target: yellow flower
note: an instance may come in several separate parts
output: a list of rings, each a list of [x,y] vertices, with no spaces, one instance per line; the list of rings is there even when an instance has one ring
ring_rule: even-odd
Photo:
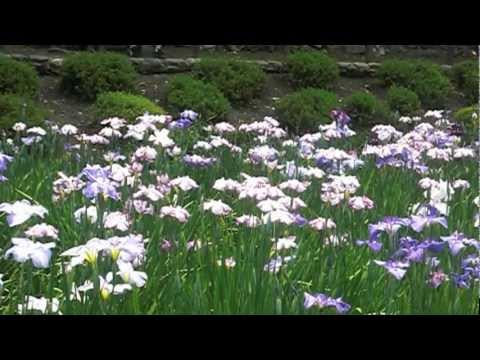
[[[109,298],[110,297],[110,293],[108,289],[104,287],[100,290],[100,294],[103,301],[107,301]]]

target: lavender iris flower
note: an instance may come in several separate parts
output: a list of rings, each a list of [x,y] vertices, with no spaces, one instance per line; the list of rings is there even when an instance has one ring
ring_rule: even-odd
[[[448,244],[450,251],[453,256],[457,256],[463,248],[467,247],[466,246],[464,242],[466,239],[465,235],[457,232],[451,235],[453,236],[445,237],[441,237],[442,240]]]
[[[440,253],[444,250],[445,246],[445,242],[435,241],[437,240],[432,239],[428,239],[423,242],[425,249],[433,253]]]
[[[95,199],[101,194],[106,198],[110,198],[114,200],[120,200],[120,195],[117,190],[118,184],[110,179],[110,177],[112,174],[110,169],[101,167],[97,165],[95,166],[88,166],[82,171],[82,175],[87,178],[87,184],[83,191],[84,196],[90,199]]]
[[[359,246],[367,246],[375,253],[376,253],[380,252],[383,246],[383,244],[376,240],[369,240],[365,241],[363,240],[359,240],[355,243]]]
[[[308,220],[303,217],[299,214],[294,214],[295,219],[295,223],[296,225],[301,227],[307,224],[308,222]]]
[[[352,120],[344,111],[335,110],[331,112],[331,116],[335,121],[337,125],[337,127],[341,129],[350,124]]]
[[[193,167],[204,168],[212,166],[216,161],[216,159],[214,158],[206,158],[196,155],[188,155],[184,156],[183,161],[189,166]]]
[[[398,257],[405,260],[414,262],[419,263],[423,262],[424,257],[425,253],[425,244],[422,244],[418,241],[412,238],[408,237],[400,238],[400,249],[395,253],[395,257]]]
[[[192,126],[193,124],[193,123],[190,119],[186,118],[182,118],[169,124],[169,128],[170,130],[181,129],[186,129]]]
[[[410,225],[412,229],[418,233],[422,232],[425,227],[428,227],[434,224],[438,224],[448,230],[448,225],[446,217],[440,216],[439,211],[435,207],[428,205],[424,205],[427,209],[427,216],[419,216],[415,215],[411,217],[411,223]]]
[[[323,294],[314,294],[312,295],[305,292],[304,297],[304,306],[307,310],[315,306],[319,307],[320,309],[327,308],[335,308],[338,313],[343,314],[347,313],[351,309],[351,305],[350,305],[345,302],[340,298],[338,299],[334,299]]]
[[[14,158],[7,155],[0,153],[0,173],[4,172],[7,168],[8,163],[12,162],[13,159]]]
[[[383,157],[380,157],[376,160],[376,164],[377,168],[380,168],[388,166],[397,167],[401,167],[403,166],[403,162],[402,161],[397,159],[395,156],[391,155]]]
[[[335,169],[334,162],[333,160],[327,158],[322,156],[323,157],[318,157],[316,160],[316,166],[327,171],[329,171]]]
[[[467,273],[459,274],[452,274],[452,278],[456,286],[459,288],[467,289],[470,288],[472,277],[470,273],[466,272]]]
[[[408,262],[397,261],[391,260],[386,261],[388,262],[379,261],[375,260],[374,262],[379,266],[383,267],[393,276],[398,280],[402,280],[406,274],[408,267],[409,269],[410,263]]]
[[[385,217],[382,221],[376,224],[369,224],[369,238],[371,242],[377,240],[379,234],[385,232],[390,236],[395,235],[402,227],[406,227],[410,225],[410,219],[404,219],[396,217]]]

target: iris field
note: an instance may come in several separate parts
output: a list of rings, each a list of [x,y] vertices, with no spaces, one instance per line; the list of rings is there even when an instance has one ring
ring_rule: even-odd
[[[168,116],[143,115],[132,125],[119,118],[106,119],[96,133],[84,134],[73,125],[57,126],[52,124],[30,129],[20,122],[0,138],[0,314],[56,314],[217,315],[230,314],[323,315],[478,314],[480,267],[478,161],[479,144],[474,136],[464,134],[449,121],[447,112],[431,111],[418,118],[401,117],[395,126],[380,125],[357,135],[348,115],[339,111],[332,112],[332,123],[300,137],[288,133],[273,119],[237,125],[222,123],[206,126],[193,111],[185,111],[178,120]]]

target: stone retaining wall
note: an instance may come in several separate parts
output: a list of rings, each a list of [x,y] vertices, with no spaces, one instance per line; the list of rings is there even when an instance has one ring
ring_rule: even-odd
[[[166,59],[144,58],[130,58],[139,73],[144,75],[165,74],[186,73],[191,71],[193,66],[200,59]],[[36,55],[27,55],[13,54],[7,56],[17,60],[25,61],[33,65],[41,75],[59,75],[63,64],[63,58],[58,58]],[[338,62],[343,77],[373,77],[381,63],[343,62]],[[286,73],[286,67],[284,63],[276,61],[264,60],[250,61],[258,64],[268,73],[278,73],[276,74]],[[449,65],[441,66],[446,70],[452,67]]]

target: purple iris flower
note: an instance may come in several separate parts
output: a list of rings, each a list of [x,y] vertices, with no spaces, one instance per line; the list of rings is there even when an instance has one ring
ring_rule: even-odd
[[[380,168],[388,166],[397,167],[403,167],[404,165],[403,161],[399,160],[395,156],[391,155],[390,156],[380,157],[376,160],[376,164],[377,168]]]
[[[350,305],[345,302],[340,298],[336,299],[329,297],[323,294],[314,294],[312,295],[305,292],[304,297],[305,297],[304,302],[304,306],[307,310],[315,306],[319,307],[321,309],[331,307],[335,308],[338,313],[343,314],[347,313],[351,309],[351,305]]]
[[[475,267],[476,265],[476,267],[480,266],[480,256],[478,255],[473,254],[468,256],[463,260],[462,261],[462,268]]]
[[[299,214],[294,214],[295,222],[296,225],[301,227],[304,226],[308,223],[308,220],[303,217]]]
[[[339,314],[344,314],[351,310],[351,305],[350,305],[342,300],[341,298],[337,299],[330,298],[327,302],[327,306],[334,307]]]
[[[392,260],[388,260],[387,262],[379,261],[375,260],[374,262],[379,266],[383,267],[393,276],[398,280],[402,280],[406,274],[407,270],[410,266],[409,262],[396,261]]]
[[[404,147],[399,154],[400,158],[406,163],[408,162],[412,162],[415,160],[412,153],[410,149],[406,147]]]
[[[471,280],[472,282],[472,277],[470,273],[465,273],[463,274],[452,274],[452,278],[456,286],[459,288],[467,289],[470,288]]]
[[[417,161],[418,162],[415,162],[407,164],[407,168],[412,169],[416,171],[421,174],[425,174],[429,169],[429,167],[422,163]]]
[[[111,174],[112,176],[111,170],[107,168],[103,168],[97,165],[93,166],[88,166],[82,171],[82,175],[87,178],[87,184],[83,191],[83,195],[90,199],[96,199],[101,193],[105,198],[110,198],[114,200],[120,200],[120,195],[117,190],[118,184],[110,179]]]
[[[321,156],[316,159],[316,166],[327,171],[329,171],[335,168],[334,165],[334,161],[325,157]]]
[[[355,243],[359,246],[367,246],[375,253],[376,253],[380,252],[383,246],[383,244],[376,240],[369,240],[367,241],[359,240]]]
[[[377,240],[380,233],[385,232],[390,236],[394,235],[403,227],[410,226],[410,219],[404,219],[396,217],[385,217],[382,221],[376,224],[369,224],[369,238],[371,242]]]
[[[434,145],[435,147],[440,148],[444,148],[452,142],[451,136],[448,134],[444,134],[440,135],[436,134],[432,134],[427,136],[426,140]]]
[[[433,253],[440,253],[444,250],[445,246],[445,242],[435,241],[437,240],[432,239],[428,239],[423,242],[425,249]]]
[[[209,167],[215,164],[216,160],[215,158],[207,158],[196,155],[188,155],[184,156],[183,161],[189,166],[193,167],[204,168]]]
[[[6,170],[7,168],[8,163],[12,162],[13,158],[13,157],[0,153],[0,173]]]
[[[169,125],[169,129],[171,130],[180,129],[186,129],[192,126],[193,124],[193,123],[190,119],[186,118],[182,118],[180,119],[170,123]]]
[[[425,227],[428,227],[434,224],[438,224],[448,230],[448,225],[446,217],[440,216],[439,211],[434,207],[430,205],[424,205],[427,209],[427,216],[421,216],[415,215],[411,217],[411,228],[418,233],[422,232]]]
[[[441,237],[442,240],[448,244],[450,251],[453,256],[457,256],[463,248],[467,247],[466,246],[464,242],[466,239],[465,235],[457,232],[455,232],[455,233],[448,237]]]
[[[420,263],[423,261],[425,253],[425,244],[422,244],[418,241],[412,238],[408,237],[400,238],[400,248],[395,254],[395,256],[406,260],[407,261],[411,261],[416,263]]]
[[[348,115],[348,114],[343,111],[337,110],[335,110],[331,112],[331,116],[335,121],[337,125],[337,127],[341,129],[350,124],[352,120]]]
[[[82,175],[83,175],[88,179],[86,180],[91,182],[95,181],[99,178],[107,178],[110,176],[110,172],[107,168],[103,168],[98,165],[94,165],[96,166],[88,166],[82,171]]]

